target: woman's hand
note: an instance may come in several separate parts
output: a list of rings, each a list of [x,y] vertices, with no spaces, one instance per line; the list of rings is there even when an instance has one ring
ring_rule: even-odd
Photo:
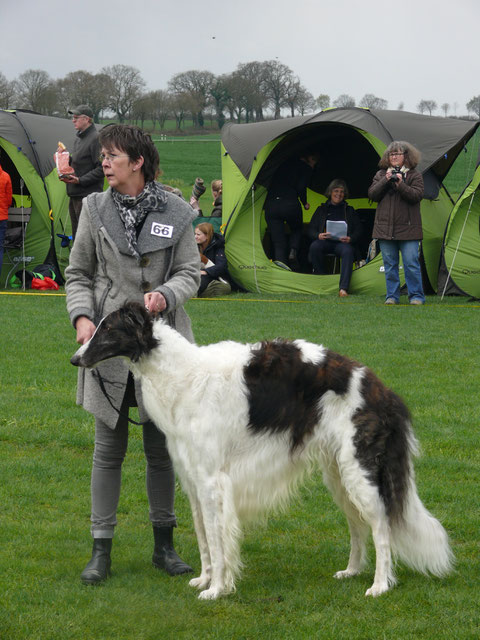
[[[340,241],[344,243],[349,243],[351,242],[351,238],[349,236],[345,236],[340,238]]]
[[[76,331],[76,342],[81,345],[85,344],[91,338],[94,333],[96,329],[95,325],[90,319],[85,316],[80,316],[76,321],[75,325]]]
[[[331,236],[331,234],[326,232],[322,232],[324,233],[319,233],[318,238],[318,239],[322,240],[326,240],[330,238]]]
[[[162,294],[158,292],[154,291],[155,292],[149,292],[144,295],[145,308],[154,316],[162,312],[166,309],[167,305],[166,300]]]

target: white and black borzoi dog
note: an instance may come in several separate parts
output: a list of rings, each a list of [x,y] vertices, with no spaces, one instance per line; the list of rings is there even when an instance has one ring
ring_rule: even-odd
[[[365,595],[378,596],[395,583],[391,554],[418,571],[443,577],[451,568],[453,559],[445,529],[424,507],[416,491],[411,455],[417,450],[407,407],[369,369],[322,346],[299,340],[277,340],[248,345],[227,341],[200,347],[190,343],[161,320],[155,321],[141,305],[131,303],[104,318],[89,342],[82,346],[71,359],[72,364],[90,368],[107,359],[119,356],[129,359],[133,375],[141,381],[144,404],[153,421],[165,433],[172,461],[190,500],[201,559],[201,574],[189,583],[200,590],[200,599],[214,599],[233,590],[240,565],[241,520],[285,502],[306,471],[319,464],[325,483],[347,518],[352,545],[347,568],[334,574],[337,579],[358,575],[366,562],[366,539],[371,528],[376,554],[375,578]]]

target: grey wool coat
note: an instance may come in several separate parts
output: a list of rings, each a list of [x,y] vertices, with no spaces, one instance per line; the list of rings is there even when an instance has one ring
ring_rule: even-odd
[[[129,250],[123,225],[109,189],[102,193],[93,193],[84,199],[77,233],[65,274],[67,309],[73,327],[80,316],[86,316],[96,325],[107,314],[119,308],[127,301],[137,301],[143,305],[145,292],[158,291],[165,297],[168,306],[162,315],[167,322],[193,343],[193,336],[189,319],[183,307],[184,303],[197,293],[200,280],[200,260],[192,225],[195,214],[189,205],[174,194],[167,193],[167,205],[164,210],[149,212],[139,234],[137,248],[140,255],[140,261]],[[95,372],[80,368],[78,374],[77,403],[113,428],[117,425],[118,414],[102,392]],[[122,358],[115,358],[98,366],[97,370],[103,379],[106,390],[114,407],[120,410],[128,377],[128,365]],[[136,395],[138,400],[140,420],[145,421],[148,417],[141,400],[141,390],[136,382]],[[167,233],[158,235],[159,229],[163,229]]]

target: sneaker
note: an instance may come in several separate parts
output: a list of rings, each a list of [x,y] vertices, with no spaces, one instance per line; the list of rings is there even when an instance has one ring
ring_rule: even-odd
[[[284,263],[279,260],[273,260],[274,264],[281,268],[285,269],[286,270],[291,271],[290,267],[288,266]]]
[[[388,298],[385,300],[385,304],[388,305],[394,305],[399,304],[392,298]]]
[[[422,305],[425,303],[422,300],[418,299],[412,299],[411,301],[410,299],[410,304],[413,305]]]

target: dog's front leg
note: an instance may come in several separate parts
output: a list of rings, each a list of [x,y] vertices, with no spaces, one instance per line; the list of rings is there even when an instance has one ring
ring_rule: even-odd
[[[201,560],[201,575],[190,580],[189,585],[202,590],[207,588],[210,584],[211,578],[211,560],[206,535],[200,504],[195,491],[190,491],[189,496],[193,518]]]
[[[225,581],[226,564],[223,534],[226,525],[224,513],[225,495],[225,484],[222,480],[222,473],[217,477],[209,478],[198,492],[202,518],[206,536],[206,540],[210,556],[211,567],[210,586],[199,594],[199,598],[204,600],[215,599],[227,592]],[[230,495],[226,500],[230,503]]]

